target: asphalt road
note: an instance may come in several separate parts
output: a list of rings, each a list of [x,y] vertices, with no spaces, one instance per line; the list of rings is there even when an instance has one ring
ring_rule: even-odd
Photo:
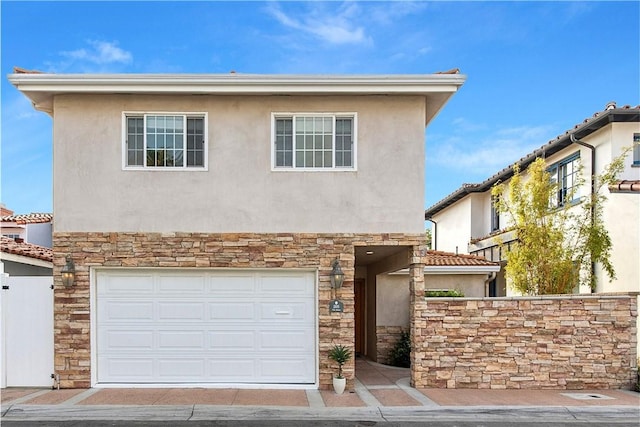
[[[244,427],[378,427],[416,427],[420,426],[433,427],[571,427],[640,427],[640,421],[634,422],[621,422],[610,420],[603,424],[603,420],[590,422],[574,422],[568,421],[564,422],[534,421],[433,421],[407,422],[346,421],[326,420],[252,420],[190,421],[106,421],[76,420],[74,421],[2,421],[2,427],[126,427]]]

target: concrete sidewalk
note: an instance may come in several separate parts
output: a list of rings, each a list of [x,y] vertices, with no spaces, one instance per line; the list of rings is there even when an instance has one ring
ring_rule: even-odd
[[[271,419],[296,420],[315,419],[373,421],[417,421],[431,419],[465,421],[508,419],[534,419],[538,421],[567,421],[638,422],[640,418],[640,393],[620,390],[528,390],[414,389],[409,386],[408,370],[376,364],[359,358],[356,367],[357,376],[355,390],[341,395],[325,390],[165,388],[70,389],[60,390],[17,388],[2,389],[2,421],[77,420],[263,420]]]

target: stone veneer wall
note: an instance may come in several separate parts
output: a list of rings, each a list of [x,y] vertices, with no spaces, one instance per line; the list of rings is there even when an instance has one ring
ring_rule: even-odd
[[[325,389],[330,388],[335,367],[328,359],[327,352],[333,344],[340,343],[354,349],[354,294],[353,289],[355,253],[354,246],[379,245],[397,245],[417,247],[408,262],[421,262],[424,235],[386,234],[349,234],[289,233],[267,234],[243,233],[179,233],[77,232],[69,233],[55,232],[54,237],[54,300],[55,372],[60,375],[60,386],[64,388],[87,388],[91,386],[90,309],[90,272],[92,268],[109,267],[135,268],[140,267],[167,268],[302,268],[318,270],[319,387]],[[344,304],[344,313],[329,313],[328,305],[333,296],[329,278],[334,258],[339,258],[345,277],[345,283],[336,295]],[[69,253],[76,265],[76,284],[68,290],[61,284],[60,271]],[[348,388],[353,389],[355,363],[353,359],[343,367],[348,380]]]
[[[636,341],[637,293],[627,294],[573,295],[538,297],[480,299],[442,298],[428,299],[423,316],[426,322],[424,344],[417,352],[418,363],[412,367],[415,387],[456,388],[529,389],[589,389],[629,388],[635,379],[637,359]]]
[[[407,329],[400,326],[382,326],[378,325],[376,329],[377,344],[376,348],[377,354],[376,363],[389,364],[390,362],[390,353],[399,341],[401,337],[402,332]]]

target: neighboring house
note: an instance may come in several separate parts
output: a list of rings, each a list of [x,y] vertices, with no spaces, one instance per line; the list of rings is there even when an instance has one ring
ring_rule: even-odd
[[[53,116],[55,335],[55,372],[62,387],[180,384],[185,385],[278,385],[329,388],[335,367],[326,356],[334,343],[362,349],[365,356],[376,358],[375,323],[378,274],[408,268],[410,290],[424,287],[424,224],[425,128],[466,79],[456,71],[425,75],[319,76],[284,75],[56,75],[17,71],[8,78],[37,108]],[[75,266],[74,284],[65,288],[60,277],[67,255]],[[344,368],[352,388],[355,365],[353,359]],[[337,274],[336,260],[344,273],[344,286],[335,288]],[[354,293],[356,278],[364,277],[364,285]]]
[[[1,249],[0,261],[3,265],[3,272],[13,276],[51,276],[53,271],[52,256],[52,213],[35,213],[15,215],[13,211],[2,205],[0,209]]]
[[[589,195],[593,175],[599,174],[610,161],[621,153],[624,147],[640,142],[640,107],[617,107],[615,103],[609,103],[604,110],[595,114],[523,158],[517,161],[526,177],[526,167],[538,157],[545,159],[553,179],[559,183],[558,197],[554,204],[577,203],[580,197]],[[507,182],[514,174],[511,165],[478,184],[466,184],[425,211],[425,218],[434,223],[433,246],[442,250],[459,250],[504,263],[504,255],[499,246],[500,240],[507,245],[515,240],[515,234],[504,230],[509,228],[504,215],[498,215],[492,204],[491,189],[496,183]],[[611,260],[616,270],[617,279],[610,282],[600,267],[596,264],[597,292],[626,291],[640,291],[640,171],[640,145],[635,145],[627,160],[618,184],[609,188],[604,209],[604,221],[612,241],[613,247]],[[577,191],[576,200],[568,201],[565,196],[573,184],[578,163],[582,163],[585,185]],[[506,285],[504,269],[491,286],[491,296],[502,296],[512,292]],[[587,287],[579,289],[582,294],[592,291]]]
[[[25,242],[50,248],[52,247],[52,231],[53,215],[50,213],[35,213],[14,215],[14,212],[2,206],[1,226],[2,236],[21,239]]]
[[[490,291],[489,286],[500,270],[499,262],[491,262],[482,257],[472,255],[458,254],[439,251],[428,250],[425,257],[424,278],[426,290],[452,291],[458,291],[466,297],[475,297],[479,298],[489,296]],[[377,316],[369,321],[376,322],[376,329],[370,339],[377,341],[377,350],[376,361],[382,363],[388,363],[389,352],[399,340],[402,331],[408,331],[410,327],[410,294],[409,271],[405,269],[396,272],[379,274],[376,279],[377,287],[375,304]],[[358,282],[356,278],[356,292],[358,288]]]
[[[5,273],[11,276],[51,276],[53,269],[53,253],[51,248],[45,247],[24,242],[21,238],[12,238],[0,236],[0,263],[2,266],[0,273]]]

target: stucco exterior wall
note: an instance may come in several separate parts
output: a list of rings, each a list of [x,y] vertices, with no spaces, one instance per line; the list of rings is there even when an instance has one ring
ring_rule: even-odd
[[[35,223],[31,224],[26,224],[26,230],[25,241],[29,243],[50,248],[52,247],[52,223]]]
[[[437,232],[435,249],[441,251],[456,253],[456,248],[458,248],[458,253],[466,253],[469,241],[471,237],[471,219],[472,215],[471,206],[471,201],[469,197],[466,197],[433,216],[433,220],[437,223]]]
[[[570,295],[545,297],[481,299],[439,298],[428,298],[424,310],[414,315],[426,321],[420,346],[415,350],[422,363],[412,365],[412,379],[416,387],[511,389],[589,389],[630,388],[637,375],[636,327],[637,309],[636,295]]]
[[[376,326],[400,326],[405,328],[409,327],[409,274],[382,274],[377,276],[376,311]],[[426,274],[424,277],[425,289],[444,289],[461,290],[466,297],[485,297],[485,281],[488,275],[482,274]]]
[[[424,158],[425,101],[423,97],[413,96],[199,96],[64,95],[55,97],[54,134],[54,195],[55,231],[244,232],[423,232]],[[272,116],[273,112],[347,112],[357,114],[357,171],[271,171]],[[204,112],[208,114],[208,171],[123,170],[123,111],[154,112]]]

